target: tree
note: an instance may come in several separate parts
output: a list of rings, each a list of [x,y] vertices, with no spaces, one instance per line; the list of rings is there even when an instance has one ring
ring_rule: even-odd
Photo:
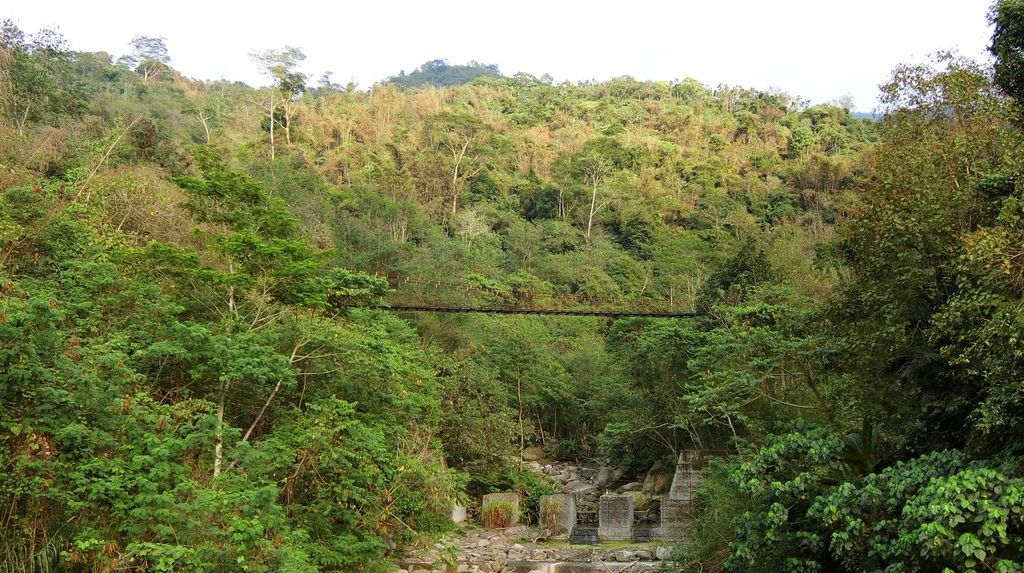
[[[463,112],[444,112],[431,118],[431,132],[440,145],[451,154],[450,170],[451,176],[450,182],[451,212],[452,216],[457,212],[460,198],[469,180],[486,166],[486,148],[481,141],[485,132],[485,125],[474,116]]]
[[[985,399],[1018,401],[1020,390],[1010,390],[1001,377],[995,377],[957,353],[975,346],[963,333],[974,328],[987,332],[993,325],[981,326],[996,308],[994,294],[975,272],[963,273],[968,247],[985,247],[983,228],[999,232],[999,211],[1013,206],[1014,173],[1019,173],[1020,137],[1011,127],[1008,101],[994,91],[983,67],[944,54],[934,66],[902,66],[894,72],[893,81],[883,87],[883,104],[889,107],[881,127],[883,139],[874,158],[874,177],[859,195],[857,206],[841,227],[841,247],[853,280],[844,281],[842,303],[836,307],[836,319],[846,333],[843,343],[852,351],[850,369],[867,378],[857,387],[872,395],[862,397],[869,408],[877,408],[877,418],[886,430],[902,436],[911,448],[921,443],[961,447],[969,440],[985,443],[986,430],[1011,430],[1015,416],[1004,416],[985,424]],[[961,305],[966,324],[950,312],[949,304]],[[1008,332],[1010,327],[999,318],[997,331]],[[901,401],[906,407],[895,412],[890,405]],[[973,339],[995,344],[988,334]],[[913,400],[895,398],[913,394]]]
[[[136,35],[130,42],[132,52],[121,57],[117,62],[136,72],[142,77],[143,83],[147,85],[153,80],[169,71],[170,56],[163,37],[155,37]]]
[[[279,122],[285,131],[286,143],[291,143],[291,123],[295,113],[297,103],[306,89],[306,74],[295,69],[307,56],[298,48],[287,46],[281,49],[274,49],[251,53],[250,57],[261,66],[263,72],[271,78],[273,87],[268,96],[268,103],[264,105],[268,113],[270,142],[272,159],[274,155],[274,125]],[[277,116],[278,105],[282,111],[281,118]]]
[[[598,204],[597,200],[600,187],[610,169],[610,163],[600,155],[592,154],[581,158],[579,165],[579,171],[580,175],[591,191],[591,200],[588,215],[585,236],[590,240],[594,217],[600,209],[604,207],[607,203]]]
[[[994,81],[1006,94],[1019,101],[1024,101],[1024,0],[998,0],[991,8],[988,15],[989,22],[995,26],[989,50],[996,60],[994,69],[995,73]]]
[[[606,138],[588,141],[580,151],[562,161],[562,169],[568,176],[581,182],[587,187],[591,198],[587,216],[585,235],[587,239],[591,238],[593,222],[595,217],[602,209],[608,205],[609,201],[599,201],[599,196],[606,179],[612,172],[615,165],[613,159],[607,152],[607,148],[616,146],[609,146]],[[561,191],[558,198],[560,216],[566,216],[564,195]]]
[[[83,104],[79,86],[71,80],[69,72],[72,56],[62,36],[52,30],[44,29],[29,37],[10,20],[2,20],[0,24],[0,110],[5,118],[16,128],[20,135],[24,135],[30,122],[76,113]]]

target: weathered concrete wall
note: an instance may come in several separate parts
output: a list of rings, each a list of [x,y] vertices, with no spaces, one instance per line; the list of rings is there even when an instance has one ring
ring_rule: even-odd
[[[632,527],[634,519],[633,498],[628,495],[621,495],[605,494],[599,498],[599,521],[598,534],[601,541],[612,540],[630,540],[632,536]]]
[[[661,503],[661,524],[655,533],[662,538],[669,540],[676,540],[682,537],[693,517],[693,508],[694,494],[701,481],[701,472],[706,462],[698,451],[687,450],[682,452],[678,458],[676,470],[668,497]]]
[[[692,501],[693,492],[701,482],[701,470],[703,465],[703,461],[697,452],[691,451],[685,451],[680,454],[668,499],[673,500],[688,501]]]
[[[541,525],[548,531],[549,535],[558,537],[563,536],[568,536],[576,523],[576,502],[574,494],[555,494],[541,497],[539,501],[539,512]]]
[[[467,511],[465,507],[456,501],[453,505],[451,513],[451,520],[455,523],[462,523],[466,521],[467,517]]]
[[[691,505],[689,501],[665,499],[661,505],[661,526],[655,531],[655,535],[666,540],[679,540],[683,535],[686,528],[691,521]]]

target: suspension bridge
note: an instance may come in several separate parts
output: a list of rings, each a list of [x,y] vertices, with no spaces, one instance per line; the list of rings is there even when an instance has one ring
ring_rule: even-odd
[[[697,316],[696,312],[675,299],[643,297],[620,297],[544,292],[505,286],[483,278],[470,282],[458,283],[389,274],[375,273],[375,277],[387,279],[391,292],[384,298],[384,306],[390,310],[407,312],[472,313],[524,315],[586,316],[615,318],[634,317],[665,318],[687,318]],[[354,303],[349,306],[362,306]]]

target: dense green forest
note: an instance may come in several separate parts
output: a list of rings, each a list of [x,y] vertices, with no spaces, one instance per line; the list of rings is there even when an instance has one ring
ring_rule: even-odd
[[[676,550],[685,571],[1020,571],[1024,565],[1024,251],[1024,1],[1001,0],[991,10],[993,64],[946,54],[896,69],[882,89],[881,120],[858,119],[840,105],[813,105],[785,92],[620,78],[598,83],[561,84],[480,64],[452,67],[439,59],[363,91],[305,77],[295,47],[254,54],[271,84],[267,87],[183,78],[161,39],[138,36],[124,56],[73,51],[57,33],[0,26],[0,571],[388,571],[408,547],[450,529],[449,508],[495,490],[542,494],[548,486],[518,463],[523,448],[539,446],[558,459],[609,460],[635,476],[689,448],[725,452],[707,469],[695,533]],[[383,275],[472,286],[489,297],[534,293],[635,301],[671,299],[699,313],[692,320],[394,313],[383,302],[393,287]]]

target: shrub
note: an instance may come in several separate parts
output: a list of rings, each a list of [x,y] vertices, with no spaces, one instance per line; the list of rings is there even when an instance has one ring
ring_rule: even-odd
[[[503,529],[519,520],[519,507],[517,503],[506,500],[489,500],[482,505],[481,512],[482,517],[487,527],[491,529]]]
[[[540,502],[540,521],[544,529],[552,535],[558,535],[567,533],[561,522],[560,518],[564,511],[565,507],[563,498],[557,497],[550,497],[542,498]]]

